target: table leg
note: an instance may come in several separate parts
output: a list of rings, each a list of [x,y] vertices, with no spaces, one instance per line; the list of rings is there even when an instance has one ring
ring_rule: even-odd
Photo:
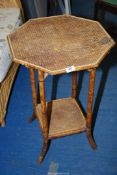
[[[73,72],[72,75],[72,97],[75,98],[76,98],[77,92],[77,72]]]
[[[43,140],[43,146],[42,151],[39,158],[39,163],[40,163],[42,162],[47,151],[49,142],[48,137],[48,131],[49,133],[48,124],[47,114],[46,105],[45,95],[44,80],[44,72],[40,70],[38,70],[39,85],[40,93],[41,110],[42,115],[43,127],[42,129],[43,137],[44,142]]]
[[[92,70],[88,70],[90,71],[89,82],[88,98],[87,111],[86,127],[86,131],[89,142],[93,149],[96,149],[97,146],[92,135],[91,127],[92,125],[92,107],[93,101],[94,91],[95,77],[96,73],[96,69],[90,69]]]
[[[29,122],[32,122],[37,116],[36,112],[37,100],[36,89],[36,85],[34,73],[34,69],[32,68],[30,68],[30,77],[31,83],[32,93],[32,97],[34,110],[33,115],[30,117]]]

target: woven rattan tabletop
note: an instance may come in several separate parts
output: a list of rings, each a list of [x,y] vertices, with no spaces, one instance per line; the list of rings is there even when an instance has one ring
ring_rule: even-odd
[[[45,72],[52,74],[56,74],[65,73],[68,69],[65,68],[71,67],[70,71],[75,70],[81,70],[93,68],[98,66],[105,56],[114,45],[115,44],[113,40],[98,22],[91,20],[86,19],[72,16],[68,16],[62,15],[63,16],[58,16],[43,18],[34,19],[30,20],[20,27],[14,32],[8,36],[8,39],[11,50],[11,52],[14,62],[16,62],[26,66],[32,67],[43,70]]]

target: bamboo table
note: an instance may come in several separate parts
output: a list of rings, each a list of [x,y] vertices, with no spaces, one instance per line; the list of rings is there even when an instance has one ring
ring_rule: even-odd
[[[14,62],[24,65],[30,69],[30,76],[32,88],[32,93],[34,109],[33,119],[35,116],[38,120],[42,131],[43,137],[43,146],[41,154],[39,158],[39,162],[43,162],[42,161],[47,151],[49,140],[53,138],[64,136],[81,132],[86,131],[89,142],[93,149],[96,149],[96,144],[92,136],[91,130],[92,120],[92,106],[94,91],[94,83],[95,79],[96,69],[109,51],[115,44],[111,37],[107,33],[98,22],[90,20],[77,17],[62,15],[63,16],[50,17],[30,20],[27,22],[13,33],[8,36],[9,43]],[[52,101],[47,103],[45,97],[44,81],[45,73],[52,75],[67,73],[72,72],[72,97]],[[76,93],[77,71],[82,71],[80,70],[85,70],[89,71],[89,86],[88,95],[87,114],[86,119],[84,116],[76,100]],[[35,82],[34,69],[38,69],[39,84],[40,88],[40,104],[37,103],[37,95]]]

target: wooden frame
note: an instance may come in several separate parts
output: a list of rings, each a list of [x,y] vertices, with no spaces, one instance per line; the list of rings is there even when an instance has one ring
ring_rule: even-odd
[[[20,8],[20,9],[23,15],[23,10],[22,5],[20,0],[0,0],[0,8],[10,8],[8,7],[12,8],[13,7]]]

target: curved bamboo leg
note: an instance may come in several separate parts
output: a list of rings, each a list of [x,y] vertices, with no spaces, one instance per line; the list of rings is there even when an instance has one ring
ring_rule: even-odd
[[[88,139],[90,144],[93,149],[96,149],[97,146],[92,135],[91,129],[92,121],[92,107],[94,92],[94,85],[95,81],[96,69],[91,69],[93,70],[88,70],[90,71],[89,84],[88,97],[87,112],[86,128],[86,131]]]
[[[39,163],[43,163],[42,162],[47,152],[49,144],[48,135],[48,131],[46,128],[45,131],[41,132],[43,133],[43,145],[41,153],[39,157],[39,161],[38,159]],[[44,115],[43,116],[44,118]],[[46,116],[45,115],[45,117],[46,117]],[[44,127],[45,129],[45,126]]]
[[[37,115],[36,112],[37,100],[36,89],[36,85],[34,73],[34,69],[32,68],[30,68],[30,77],[31,83],[32,93],[32,97],[34,110],[33,114],[29,119],[30,124],[35,118],[36,120]]]
[[[73,72],[72,75],[72,97],[75,98],[76,98],[77,90],[77,72]]]
[[[43,144],[43,146],[42,151],[39,157],[39,163],[40,163],[42,162],[47,151],[49,142],[48,137],[48,122],[47,118],[46,105],[45,96],[44,81],[44,73],[40,70],[38,70],[39,85],[40,89],[39,87],[40,91],[40,95],[41,109],[42,116],[43,126],[42,130],[43,136],[43,141],[44,139]]]

